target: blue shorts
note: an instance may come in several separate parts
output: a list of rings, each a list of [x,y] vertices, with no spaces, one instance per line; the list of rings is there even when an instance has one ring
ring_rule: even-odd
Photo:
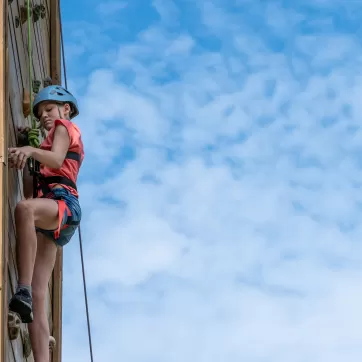
[[[78,227],[80,223],[82,214],[81,209],[78,198],[71,194],[69,190],[62,188],[55,188],[49,193],[41,197],[52,199],[58,202],[59,208],[59,225],[57,229],[53,230],[46,230],[36,227],[36,231],[40,232],[55,242],[56,245],[61,247],[67,244],[70,240],[74,234]]]

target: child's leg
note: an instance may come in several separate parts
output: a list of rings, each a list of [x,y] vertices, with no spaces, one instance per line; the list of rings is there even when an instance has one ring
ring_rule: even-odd
[[[33,274],[32,289],[34,319],[32,323],[28,325],[29,333],[30,335],[34,360],[38,362],[49,362],[49,326],[47,316],[45,300],[48,288],[49,279],[50,279],[56,258],[57,247],[54,242],[41,233],[37,233],[37,239],[38,247]]]
[[[58,222],[58,205],[56,201],[50,199],[38,198],[34,199],[24,200],[18,203],[15,212],[15,216],[17,239],[17,254],[18,258],[17,263],[20,284],[29,285],[31,284],[33,270],[37,248],[37,242],[35,226],[47,230],[53,230],[57,228]]]
[[[31,323],[32,319],[31,281],[32,281],[34,265],[37,252],[37,240],[35,226],[48,230],[53,230],[57,228],[58,224],[58,205],[55,200],[41,198],[43,199],[30,199],[19,202],[15,211],[15,217],[17,237],[16,250],[17,257],[18,281],[19,284],[16,293],[11,300],[9,306],[10,309],[20,314],[24,322]]]

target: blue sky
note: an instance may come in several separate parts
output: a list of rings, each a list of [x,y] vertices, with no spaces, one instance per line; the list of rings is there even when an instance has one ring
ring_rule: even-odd
[[[362,337],[360,332],[362,295],[361,201],[362,87],[361,8],[356,1],[311,0],[297,1],[220,1],[111,1],[79,0],[76,5],[63,1],[62,8],[69,87],[79,99],[81,114],[75,121],[82,129],[87,155],[78,181],[84,215],[82,224],[95,360],[138,362],[283,362],[360,361]],[[65,249],[64,282],[63,359],[69,362],[88,362],[89,356],[78,241],[74,238]]]

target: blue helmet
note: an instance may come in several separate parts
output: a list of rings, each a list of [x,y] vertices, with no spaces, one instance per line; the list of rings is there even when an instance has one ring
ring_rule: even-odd
[[[62,87],[58,85],[51,85],[44,88],[39,91],[34,100],[33,107],[33,113],[36,117],[38,114],[38,107],[41,102],[48,101],[52,101],[56,103],[69,103],[71,107],[70,116],[70,120],[79,114],[77,102],[74,96],[68,91]]]

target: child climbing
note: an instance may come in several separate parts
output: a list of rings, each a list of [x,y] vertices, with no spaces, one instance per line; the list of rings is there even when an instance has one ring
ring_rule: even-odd
[[[75,232],[81,220],[81,212],[76,184],[78,173],[84,158],[84,151],[79,128],[70,121],[79,113],[76,99],[65,89],[55,84],[42,89],[34,98],[33,112],[48,133],[45,139],[38,148],[25,145],[9,149],[9,166],[23,171],[24,194],[25,198],[17,204],[15,211],[15,217],[17,240],[16,252],[17,256],[18,282],[16,292],[9,302],[9,310],[18,314],[23,323],[30,323],[28,327],[35,361],[49,361],[49,329],[45,301],[48,285],[56,259],[57,247],[62,247],[68,243]],[[35,176],[29,174],[28,159],[38,163],[39,171]],[[27,129],[21,129],[22,134],[26,133]]]

